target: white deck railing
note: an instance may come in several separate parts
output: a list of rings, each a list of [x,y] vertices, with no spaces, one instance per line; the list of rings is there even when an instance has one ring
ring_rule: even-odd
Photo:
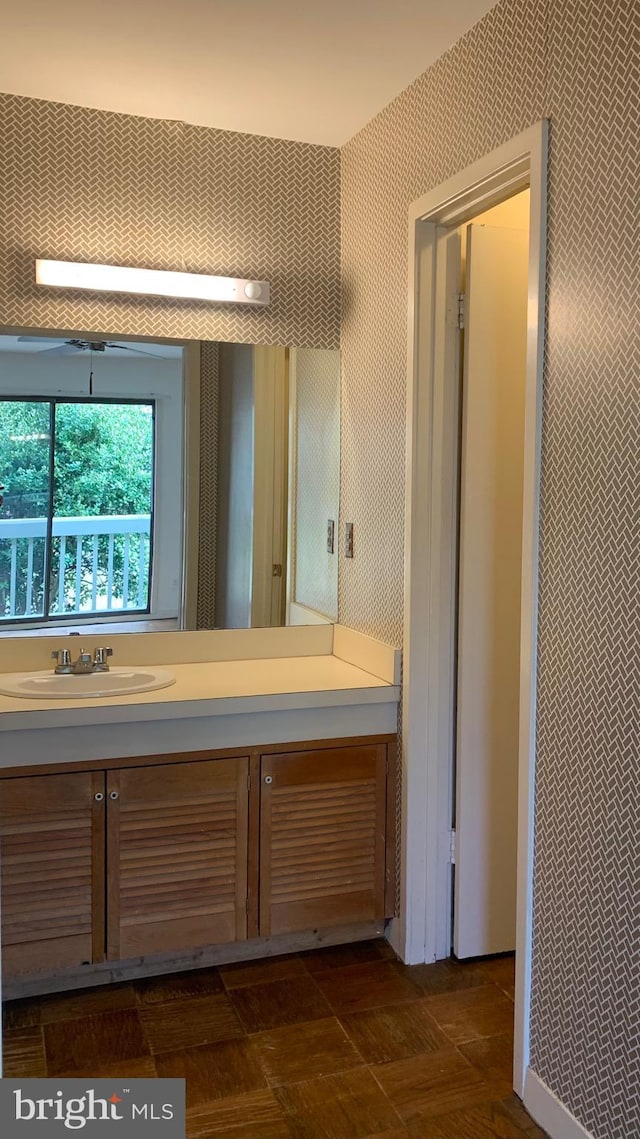
[[[147,605],[149,559],[150,515],[122,515],[116,516],[55,518],[52,525],[52,538],[60,540],[53,545],[50,579],[57,577],[57,605],[50,608],[58,614],[124,611],[129,608],[144,609]],[[7,583],[0,580],[0,591],[4,586],[5,598],[4,613],[0,612],[0,619],[32,616],[34,577],[34,556],[37,542],[46,540],[48,521],[44,518],[14,520],[0,519],[0,550],[9,548],[8,608],[6,603]],[[115,542],[118,536],[124,537],[121,589],[114,589]],[[136,597],[130,597],[132,556],[137,564]],[[107,535],[106,556],[100,550],[99,538]],[[72,554],[70,570],[66,559],[70,545]],[[17,613],[18,597],[24,597],[24,604]],[[87,554],[90,554],[90,572],[87,568]],[[140,541],[131,543],[135,536]]]

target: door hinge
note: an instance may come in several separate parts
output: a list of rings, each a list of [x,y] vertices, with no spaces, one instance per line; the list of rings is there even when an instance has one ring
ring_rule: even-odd
[[[457,833],[455,829],[452,829],[449,833],[449,862],[452,866],[456,864],[457,846]]]
[[[458,296],[458,322],[457,326],[459,330],[463,330],[465,327],[465,294],[461,292]]]

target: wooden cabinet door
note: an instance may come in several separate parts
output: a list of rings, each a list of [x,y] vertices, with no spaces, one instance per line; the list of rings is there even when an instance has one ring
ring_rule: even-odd
[[[108,959],[116,960],[141,955],[184,950],[246,938],[248,765],[246,757],[131,768],[107,772],[108,829],[107,834],[107,885]]]
[[[104,857],[105,773],[78,772],[73,774],[20,777],[0,780],[0,850],[2,941],[2,966],[5,979],[44,971],[49,972],[104,960]]]
[[[386,747],[383,743],[262,756],[261,765],[260,900],[260,934],[264,936],[379,919],[385,915],[385,837]]]

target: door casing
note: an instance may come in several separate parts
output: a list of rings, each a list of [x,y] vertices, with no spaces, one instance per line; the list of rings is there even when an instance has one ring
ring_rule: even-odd
[[[409,211],[409,287],[405,552],[405,593],[401,913],[391,932],[392,943],[407,963],[438,960],[450,955],[450,811],[453,764],[454,633],[455,629],[456,449],[450,446],[457,408],[449,379],[455,358],[445,322],[447,232],[528,186],[531,194],[527,337],[519,731],[518,880],[514,1088],[522,1096],[528,1061],[532,925],[537,589],[545,275],[547,121],[543,120],[411,204]]]

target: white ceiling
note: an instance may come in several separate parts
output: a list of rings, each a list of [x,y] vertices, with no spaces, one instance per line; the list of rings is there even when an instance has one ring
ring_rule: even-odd
[[[84,106],[327,145],[341,146],[495,5],[495,0],[316,0],[140,0],[29,0],[23,3],[4,4],[0,32],[0,91]]]

